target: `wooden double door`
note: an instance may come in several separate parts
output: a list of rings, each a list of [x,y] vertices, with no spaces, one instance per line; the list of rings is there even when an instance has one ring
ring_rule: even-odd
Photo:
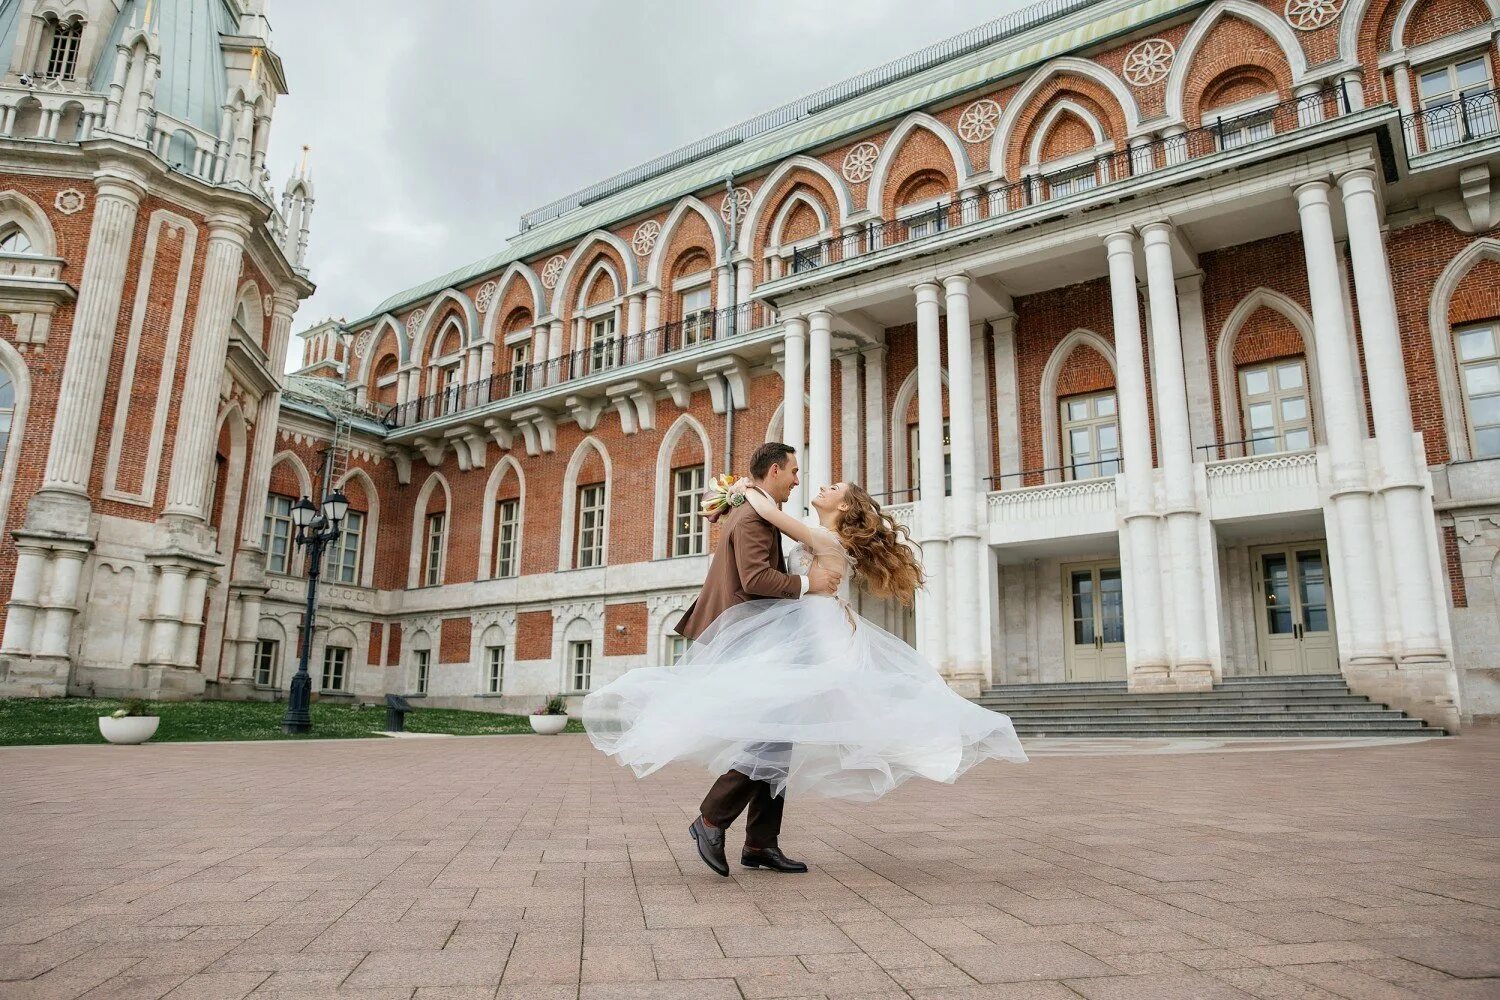
[[[1122,575],[1117,561],[1064,565],[1065,616],[1068,632],[1065,648],[1066,678],[1070,681],[1122,680],[1126,677],[1125,634]]]
[[[1339,672],[1326,546],[1319,541],[1261,547],[1252,551],[1257,581],[1257,638],[1260,672],[1270,674],[1322,674]]]

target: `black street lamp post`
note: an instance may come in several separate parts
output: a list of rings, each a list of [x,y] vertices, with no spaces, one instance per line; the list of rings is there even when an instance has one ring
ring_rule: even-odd
[[[291,682],[286,713],[281,723],[285,733],[306,733],[311,731],[310,703],[311,685],[309,662],[316,616],[318,588],[323,554],[327,546],[337,540],[341,533],[341,525],[349,510],[349,502],[341,491],[335,490],[325,495],[320,512],[306,496],[301,498],[291,507],[291,516],[296,529],[295,544],[307,547],[308,577],[305,614],[302,629],[298,669]]]

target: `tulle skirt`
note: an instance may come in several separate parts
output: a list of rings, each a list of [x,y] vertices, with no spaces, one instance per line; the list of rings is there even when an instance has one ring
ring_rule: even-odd
[[[979,761],[994,757],[1023,763],[1027,758],[1008,718],[968,701],[951,690],[932,666],[904,641],[852,613],[843,603],[831,598],[811,597],[800,600],[752,601],[727,610],[673,667],[638,667],[583,699],[582,720],[594,745],[643,777],[671,762],[696,762],[715,775],[732,769],[774,784],[777,792],[797,796],[807,793],[860,801],[877,799],[913,776],[951,783]]]

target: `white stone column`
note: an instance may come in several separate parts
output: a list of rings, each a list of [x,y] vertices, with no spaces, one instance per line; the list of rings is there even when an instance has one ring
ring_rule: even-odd
[[[662,294],[660,289],[652,288],[645,291],[644,318],[644,330],[653,331],[659,329],[662,324],[661,314]]]
[[[44,548],[18,543],[18,556],[11,596],[7,608],[7,614],[3,640],[0,644],[0,652],[11,654],[30,654],[34,647],[34,628],[37,618],[42,612],[40,603],[42,579],[47,563],[47,552]]]
[[[186,579],[188,571],[185,566],[168,564],[160,565],[148,657],[148,663],[159,666],[173,665],[176,661],[178,632],[181,624],[186,591]]]
[[[782,441],[797,451],[800,464],[811,461],[804,451],[806,434],[805,415],[806,354],[807,346],[807,321],[799,317],[786,320],[784,335],[784,392]],[[791,494],[788,505],[793,517],[801,517],[805,506],[805,485],[799,485]],[[801,479],[805,482],[811,471],[804,470]]]
[[[115,345],[121,298],[144,181],[135,174],[108,167],[95,176],[96,202],[67,352],[41,491],[69,493],[86,499],[100,423],[101,410],[111,354]]]
[[[548,384],[555,384],[563,379],[561,360],[564,354],[564,322],[559,318],[554,318],[551,322],[546,360],[549,364],[545,370],[546,374],[545,379]]]
[[[714,307],[717,311],[728,308],[734,288],[733,284],[734,276],[731,268],[727,265],[721,265],[716,271],[717,286]],[[715,324],[715,337],[722,337],[727,335],[727,324]]]
[[[627,317],[626,330],[627,343],[626,356],[627,363],[638,361],[643,355],[641,335],[644,331],[644,300],[642,294],[635,294],[628,297],[626,304],[626,313]]]
[[[238,642],[232,676],[233,680],[254,683],[254,658],[258,637],[260,613],[262,605],[261,593],[256,592],[244,592],[239,603],[239,621],[237,631]]]
[[[82,549],[63,549],[54,552],[51,564],[52,574],[46,601],[47,607],[38,652],[41,656],[68,657],[71,636],[71,625],[76,614],[78,590],[85,553]]]
[[[1167,507],[1167,520],[1173,587],[1171,598],[1176,649],[1174,673],[1185,668],[1187,672],[1210,668],[1204,601],[1205,587],[1218,585],[1204,579],[1200,554],[1187,397],[1171,244],[1172,228],[1168,223],[1153,223],[1142,229],[1152,321],[1151,329],[1154,382],[1159,406],[1156,412]]]
[[[1349,597],[1336,610],[1347,622],[1352,648],[1341,651],[1351,663],[1376,662],[1387,659],[1382,638],[1380,583],[1359,412],[1361,402],[1354,392],[1356,364],[1349,345],[1329,205],[1329,185],[1315,181],[1295,189],[1300,218],[1310,293],[1324,429],[1331,474],[1329,489],[1339,540],[1341,588]]]
[[[951,686],[966,696],[979,696],[984,686],[983,654],[980,648],[980,597],[983,592],[980,569],[981,544],[978,520],[979,487],[974,439],[974,394],[969,292],[970,279],[965,275],[953,275],[944,279],[948,373],[949,429],[952,469],[952,499],[948,506],[950,553],[953,563],[953,634]],[[938,477],[942,476],[942,451],[940,438],[937,454]],[[924,444],[922,458],[929,454]],[[923,468],[925,496],[926,472]]]
[[[948,601],[948,553],[943,440],[941,329],[939,310],[939,287],[934,281],[915,285],[917,329],[919,478],[920,492],[916,521],[928,587],[920,600],[923,619],[923,653],[946,678],[949,672],[948,634],[946,625]]]
[[[753,290],[753,264],[748,260],[741,260],[735,266],[736,293],[735,300],[739,315],[746,317],[740,328],[740,332],[755,329],[754,319],[750,316]]]
[[[1129,231],[1114,234],[1106,238],[1117,370],[1117,393],[1124,487],[1124,544],[1129,545],[1128,607],[1133,611],[1127,623],[1126,640],[1132,678],[1149,684],[1160,682],[1170,670],[1165,645],[1158,537],[1158,518],[1155,510],[1151,436],[1135,267],[1135,235]]]
[[[1178,278],[1176,284],[1180,322],[1181,341],[1188,399],[1190,438],[1197,444],[1208,444],[1216,439],[1207,345],[1206,322],[1203,300],[1203,273],[1195,272]],[[1206,454],[1195,450],[1192,454],[1196,460]]]
[[[1381,488],[1385,510],[1386,544],[1391,555],[1401,623],[1403,659],[1441,659],[1444,655],[1429,565],[1436,542],[1433,512],[1424,495],[1423,479],[1417,461],[1410,399],[1390,273],[1385,251],[1373,170],[1359,170],[1341,177],[1339,184],[1344,204],[1377,447],[1383,477]]]
[[[821,488],[832,484],[832,473],[831,314],[820,310],[810,314],[809,355],[809,384],[808,451],[805,476],[805,495],[811,498]]]
[[[176,663],[185,667],[192,667],[198,662],[199,641],[204,625],[207,589],[210,581],[209,574],[202,570],[189,571],[186,585],[182,626],[179,630]]]
[[[846,482],[861,483],[862,438],[859,360],[859,354],[847,353],[839,357],[841,398],[840,417],[841,445],[841,466],[839,478]]]
[[[876,346],[864,350],[864,398],[865,468],[863,484],[872,495],[878,496],[886,492],[888,486],[886,433],[887,419],[885,365],[886,347]]]
[[[1023,487],[1025,482],[1016,474],[1022,471],[1016,341],[1015,333],[1016,317],[1013,312],[992,320],[991,325],[996,377],[996,397],[994,411],[994,431],[996,435],[999,467],[995,471],[995,489]]]
[[[177,432],[174,443],[166,512],[206,521],[210,471],[213,463],[220,387],[224,373],[229,332],[240,275],[245,241],[251,233],[244,217],[225,214],[210,217],[206,259],[198,290],[198,305],[193,322],[190,352],[184,385],[178,404]]]

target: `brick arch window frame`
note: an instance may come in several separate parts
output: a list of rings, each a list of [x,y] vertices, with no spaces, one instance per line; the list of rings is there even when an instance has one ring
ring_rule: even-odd
[[[10,510],[25,434],[31,391],[30,372],[23,358],[7,341],[0,339],[0,530],[4,529]]]
[[[1247,0],[1220,0],[1194,23],[1179,46],[1165,84],[1165,114],[1174,122],[1190,128],[1199,123],[1188,121],[1186,110],[1188,103],[1187,87],[1199,50],[1216,26],[1227,18],[1239,19],[1259,29],[1278,47],[1291,72],[1291,85],[1294,90],[1305,84],[1308,71],[1307,59],[1296,33],[1284,19],[1265,7]],[[1347,25],[1350,15],[1346,10],[1342,19]]]
[[[1468,245],[1451,259],[1434,283],[1429,302],[1428,322],[1443,414],[1446,439],[1450,459],[1456,462],[1474,458],[1469,434],[1468,409],[1460,376],[1454,336],[1455,326],[1450,323],[1450,311],[1453,300],[1465,278],[1483,261],[1500,262],[1500,239],[1481,237]],[[1470,325],[1466,320],[1459,327]]]
[[[1044,201],[1068,196],[1092,189],[1108,181],[1108,164],[1100,158],[1112,152],[1115,146],[1109,131],[1093,112],[1076,101],[1063,97],[1050,106],[1033,131],[1022,176],[1029,188],[1032,201]],[[1045,162],[1041,160],[1046,141],[1052,131],[1066,115],[1077,118],[1089,129],[1094,141],[1090,148]]]
[[[481,573],[492,579],[511,578],[522,575],[526,517],[526,477],[520,462],[510,455],[504,455],[496,464],[490,475],[485,487],[479,543],[479,565]],[[500,491],[507,481],[507,477],[513,477],[517,484],[516,499],[517,506],[515,534],[511,558],[516,571],[505,578],[498,574],[502,526],[499,517]]]
[[[1116,393],[1118,398],[1118,366],[1113,344],[1097,332],[1084,328],[1079,328],[1072,331],[1060,341],[1050,354],[1044,367],[1039,389],[1044,468],[1050,470],[1044,475],[1047,483],[1063,482],[1064,476],[1060,467],[1063,463],[1061,416],[1061,400],[1058,389],[1061,376],[1068,361],[1076,351],[1086,347],[1101,355],[1108,364],[1115,377]]]
[[[457,408],[459,397],[458,391],[465,381],[464,373],[466,348],[462,325],[457,316],[449,315],[432,338],[432,355],[427,364],[427,395],[443,394],[442,408],[445,413]],[[452,344],[452,350],[445,353],[439,353]]]
[[[912,481],[913,464],[911,460],[910,431],[907,419],[907,414],[918,393],[918,370],[914,368],[897,391],[889,417],[888,439],[891,453],[890,480],[893,503],[904,503],[914,500],[920,487],[920,481]],[[949,385],[949,373],[945,366],[941,372],[942,386],[946,389]],[[944,423],[948,423],[948,416],[944,414]]]
[[[956,220],[950,218],[949,207],[957,197],[957,191],[941,191],[936,195],[896,205],[893,210],[894,220],[905,224],[895,230],[903,241],[919,239],[944,231]],[[902,191],[915,184],[937,178],[946,182],[945,177],[938,170],[920,170],[904,179],[898,187],[895,198],[898,203],[903,201]],[[875,234],[883,233],[884,229],[876,229]]]
[[[765,253],[769,276],[778,277],[821,266],[822,260],[821,244],[833,236],[830,212],[807,190],[793,189],[778,207],[770,225]],[[817,230],[812,234],[788,243],[784,241],[784,229],[798,206],[806,206],[817,219]]]
[[[300,497],[273,492],[267,483],[267,501],[263,518],[261,537],[261,546],[266,562],[267,571],[292,576],[302,576],[305,571],[305,549],[292,543],[291,537],[295,530],[290,521],[290,505]],[[270,465],[273,480],[277,469],[284,462],[288,463],[298,482],[299,496],[311,498],[313,491],[311,475],[299,455],[292,450],[283,450],[273,456]],[[280,529],[286,532],[286,551],[284,567],[280,569],[271,569],[273,553],[267,547],[267,540],[271,538],[271,529],[278,526],[273,524],[273,518],[281,519]],[[275,502],[278,497],[288,501],[285,512],[277,511]]]
[[[330,576],[328,581],[369,588],[374,587],[374,576],[378,547],[378,535],[381,528],[380,499],[373,480],[363,469],[354,468],[347,471],[339,480],[336,488],[343,490],[350,481],[359,480],[364,496],[364,508],[356,511],[364,516],[360,529],[356,581],[339,581]]]
[[[591,373],[617,367],[623,362],[624,320],[624,305],[627,289],[624,278],[609,257],[601,257],[592,264],[579,284],[576,299],[573,305],[574,329],[573,350],[583,352],[587,372]],[[612,286],[612,294],[602,302],[592,305],[588,302],[591,290],[601,278],[607,278]]]
[[[1321,385],[1313,343],[1313,329],[1310,315],[1294,300],[1282,293],[1265,287],[1259,287],[1249,293],[1237,303],[1222,327],[1214,347],[1216,376],[1219,405],[1220,437],[1224,442],[1235,441],[1246,436],[1235,431],[1243,426],[1243,401],[1241,391],[1240,365],[1235,363],[1235,346],[1249,320],[1263,308],[1279,314],[1297,330],[1303,341],[1302,357],[1306,374],[1311,426],[1314,445],[1325,441],[1321,417],[1322,411]],[[1243,457],[1246,453],[1244,445],[1225,445],[1222,453],[1225,458]]]
[[[412,519],[409,553],[408,589],[430,586],[441,586],[445,581],[447,562],[446,556],[451,537],[452,490],[442,473],[434,471],[423,484],[412,509],[416,512]],[[437,582],[428,584],[431,520],[434,515],[442,516]],[[440,488],[443,493],[442,510],[430,511],[431,495]]]
[[[610,528],[612,509],[612,490],[614,478],[611,459],[607,449],[593,434],[584,438],[574,450],[565,472],[561,500],[561,525],[557,566],[561,570],[577,569],[578,513],[578,496],[581,485],[595,485],[591,483],[580,484],[579,475],[591,449],[598,453],[604,467],[603,491],[602,556],[601,566],[609,565]]]
[[[713,470],[711,438],[700,422],[690,414],[682,413],[664,435],[658,448],[655,472],[655,497],[653,523],[653,559],[664,559],[672,556],[674,510],[673,453],[688,434],[695,434],[701,446],[703,457],[702,464],[705,483]]]

